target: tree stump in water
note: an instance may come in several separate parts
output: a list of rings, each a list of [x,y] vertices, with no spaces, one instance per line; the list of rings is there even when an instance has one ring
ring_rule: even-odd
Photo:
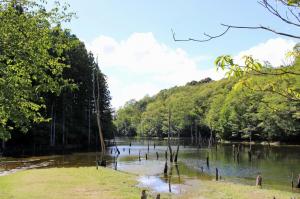
[[[261,188],[262,184],[262,178],[259,174],[256,179],[256,186],[260,186]]]
[[[139,161],[141,161],[140,152],[139,150]]]
[[[167,162],[166,160],[164,170],[164,174],[167,175],[168,167]]]
[[[157,194],[156,199],[160,199],[160,194]]]
[[[207,166],[209,169],[209,156],[207,156],[206,161]]]
[[[157,151],[156,153],[157,161],[159,159],[159,155]]]
[[[147,199],[147,197],[146,190],[142,190],[142,192],[141,199]]]
[[[148,157],[147,153],[146,152],[145,157],[147,161]]]
[[[166,150],[165,152],[165,158],[167,161],[168,158],[168,154]]]
[[[154,141],[154,150],[156,147],[156,145]]]
[[[300,174],[299,174],[297,182],[296,188],[300,188]]]

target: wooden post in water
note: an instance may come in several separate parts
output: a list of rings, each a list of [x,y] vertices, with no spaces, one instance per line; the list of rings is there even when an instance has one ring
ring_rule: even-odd
[[[159,159],[159,155],[157,151],[156,153],[157,161]]]
[[[206,161],[207,166],[209,169],[209,156],[207,156]]]
[[[218,168],[216,168],[216,181],[220,180],[219,179],[219,175]]]
[[[256,186],[260,186],[261,188],[262,184],[262,179],[261,175],[258,175],[256,179]]]
[[[296,188],[300,188],[300,174],[299,174],[297,182],[297,184]]]
[[[139,161],[141,161],[140,150],[139,152]]]
[[[154,141],[154,145],[153,146],[155,150],[156,146],[155,142]]]
[[[147,199],[147,197],[146,190],[142,190],[141,199]]]
[[[166,162],[168,158],[168,154],[166,150],[165,152],[165,156]]]
[[[146,160],[148,160],[148,156],[146,152],[145,156]]]
[[[168,171],[168,167],[167,162],[166,160],[164,170],[164,175],[166,176]]]

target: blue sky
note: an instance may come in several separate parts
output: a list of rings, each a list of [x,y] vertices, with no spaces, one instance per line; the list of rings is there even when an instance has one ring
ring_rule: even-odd
[[[217,79],[221,78],[223,74],[215,74],[213,62],[218,55],[227,54],[238,56],[242,53],[265,54],[261,59],[272,59],[276,57],[283,57],[285,52],[296,42],[286,38],[263,31],[233,30],[223,37],[206,43],[184,42],[174,42],[171,33],[171,28],[174,29],[178,38],[203,38],[203,32],[216,35],[224,30],[219,23],[224,23],[236,25],[266,25],[287,32],[296,31],[269,14],[256,0],[218,0],[210,1],[188,0],[130,0],[126,1],[108,0],[90,0],[86,1],[70,0],[71,9],[77,13],[78,18],[74,20],[68,25],[77,36],[86,43],[88,49],[98,56],[101,70],[107,75],[110,88],[113,99],[112,103],[113,107],[119,107],[126,101],[132,98],[138,99],[147,94],[153,95],[161,89],[183,84],[194,79],[199,80],[207,76]]]

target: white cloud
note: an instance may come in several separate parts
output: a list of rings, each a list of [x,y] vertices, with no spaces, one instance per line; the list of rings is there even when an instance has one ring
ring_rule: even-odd
[[[240,52],[237,56],[233,58],[240,64],[244,63],[242,61],[243,56],[247,55],[251,55],[256,59],[265,62],[265,61],[269,62],[272,66],[277,67],[291,63],[291,59],[286,57],[286,53],[292,50],[296,43],[295,41],[281,38],[278,38],[274,39],[270,39],[267,41],[263,43],[261,43],[245,51]]]
[[[174,49],[162,43],[158,42],[152,33],[133,33],[128,39],[121,41],[116,41],[114,38],[105,36],[100,36],[90,43],[87,44],[87,48],[93,52],[95,56],[99,57],[100,66],[104,73],[106,73],[108,77],[108,82],[112,96],[112,104],[114,107],[118,107],[122,105],[127,101],[131,99],[139,99],[147,94],[152,95],[162,89],[177,85],[182,85],[192,80],[199,80],[208,77],[215,79],[219,79],[223,77],[223,72],[216,72],[214,68],[210,69],[202,69],[197,65],[204,61],[212,58],[204,55],[200,55],[194,58],[189,56],[184,50],[179,48]]]
[[[131,99],[140,99],[147,94],[152,95],[163,89],[177,85],[181,85],[193,80],[200,80],[204,78],[209,77],[216,80],[220,79],[225,76],[223,71],[216,72],[212,62],[215,57],[204,55],[199,55],[195,57],[191,57],[182,49],[178,48],[174,49],[161,42],[157,41],[152,33],[134,33],[125,40],[119,41],[111,37],[105,36],[100,36],[91,42],[87,44],[87,48],[93,52],[95,56],[99,57],[100,66],[102,71],[108,76],[108,82],[112,97],[112,105],[116,108],[123,105],[127,101]],[[252,55],[253,57],[262,61],[269,61],[272,65],[277,66],[284,64],[286,62],[285,57],[286,52],[290,51],[296,43],[293,41],[280,38],[276,38],[267,41],[247,50],[241,52],[233,58],[239,60],[245,55]],[[209,69],[204,69],[199,66],[207,67],[208,62],[211,64]]]

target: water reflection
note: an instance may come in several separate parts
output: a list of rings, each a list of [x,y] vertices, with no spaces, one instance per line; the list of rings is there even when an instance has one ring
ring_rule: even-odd
[[[158,181],[158,184],[164,183],[168,192],[176,193],[176,190],[181,190],[181,186],[191,179],[198,179],[211,180],[215,178],[216,168],[218,168],[219,176],[224,180],[255,185],[256,175],[261,174],[263,178],[264,187],[269,187],[290,190],[292,176],[294,173],[294,182],[300,171],[300,146],[285,146],[275,147],[252,145],[251,150],[251,159],[249,156],[250,146],[234,144],[220,144],[215,147],[207,148],[203,145],[201,147],[189,145],[189,140],[180,140],[181,144],[178,160],[178,164],[170,164],[168,161],[168,170],[165,176],[164,171],[166,158],[167,144],[167,140],[120,139],[116,140],[118,148],[114,147],[108,148],[106,159],[110,168],[137,174],[144,177],[143,179],[149,179],[152,183]],[[32,165],[42,165],[46,162],[50,163],[45,167],[71,167],[96,166],[97,153],[74,153],[60,156],[49,156],[25,158],[2,158],[0,164],[0,173],[10,170],[24,167]],[[176,147],[174,142],[174,148]]]

